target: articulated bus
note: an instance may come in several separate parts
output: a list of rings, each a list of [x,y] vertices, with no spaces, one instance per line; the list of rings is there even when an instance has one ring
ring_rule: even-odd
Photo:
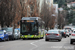
[[[44,23],[45,25],[44,21],[42,21],[40,17],[23,17],[20,22],[20,30],[21,36],[19,36],[23,39],[30,38],[43,38],[44,36]]]

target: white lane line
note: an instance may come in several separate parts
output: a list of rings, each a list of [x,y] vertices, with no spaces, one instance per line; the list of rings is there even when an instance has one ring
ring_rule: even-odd
[[[35,45],[33,41],[32,43],[29,43],[34,46],[36,47],[33,48],[29,50],[32,50],[38,47],[36,44]]]
[[[36,47],[39,47],[33,43],[30,44],[33,45]]]
[[[32,50],[38,47],[36,44],[33,44],[39,42],[43,40],[45,39],[43,39],[41,40],[40,40],[30,43],[32,45],[36,47],[33,48],[29,50]]]

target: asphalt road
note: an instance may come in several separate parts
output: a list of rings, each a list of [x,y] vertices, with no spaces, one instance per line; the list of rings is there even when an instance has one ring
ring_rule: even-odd
[[[0,42],[0,50],[75,50],[75,44],[71,45],[70,42],[70,37],[66,37],[68,38],[63,38],[61,42],[55,41],[57,40],[52,40],[51,42],[51,40],[47,42],[46,43],[45,39],[39,39],[41,40],[38,39],[34,39],[22,40],[23,39],[11,41]]]

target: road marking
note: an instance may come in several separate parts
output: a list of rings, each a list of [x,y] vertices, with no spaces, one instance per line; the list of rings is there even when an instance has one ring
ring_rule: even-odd
[[[36,47],[39,47],[33,43],[30,44],[33,45]]]
[[[41,40],[40,40],[30,43],[32,45],[36,47],[33,48],[29,50],[32,50],[38,47],[36,44],[33,44],[39,42],[43,40],[45,39],[43,39]]]
[[[34,45],[35,42],[33,42],[31,43],[30,44],[36,47],[33,48],[29,50],[32,50],[38,47],[35,43]],[[36,40],[36,42],[37,42],[37,41]]]

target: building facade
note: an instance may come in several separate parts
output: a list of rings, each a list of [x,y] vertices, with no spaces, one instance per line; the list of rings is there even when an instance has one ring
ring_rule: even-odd
[[[72,3],[67,3],[67,6],[68,8],[75,7],[75,2],[70,2]]]

